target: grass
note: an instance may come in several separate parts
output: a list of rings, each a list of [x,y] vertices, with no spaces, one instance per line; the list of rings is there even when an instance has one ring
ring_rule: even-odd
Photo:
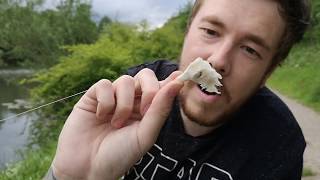
[[[314,176],[316,175],[311,169],[307,168],[303,168],[303,172],[302,175],[303,177]]]
[[[287,96],[297,100],[303,104],[310,107],[319,112],[320,112],[320,55],[320,47],[314,46],[299,46],[294,49],[293,53],[289,56],[288,61],[282,67],[278,68],[269,80],[268,85],[286,95]]]
[[[1,171],[0,172],[0,179],[3,180],[38,180],[42,179],[48,170],[50,166],[56,147],[56,145],[57,144],[53,143],[49,146],[44,148],[31,150],[26,150],[28,151],[24,152],[22,156],[24,160],[15,163],[8,166],[5,170]]]

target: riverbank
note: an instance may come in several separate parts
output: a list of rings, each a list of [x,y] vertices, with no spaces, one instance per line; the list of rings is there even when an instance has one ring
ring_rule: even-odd
[[[37,114],[33,112],[14,118],[4,121],[1,120],[10,117],[27,110],[30,109],[29,96],[30,85],[26,85],[20,84],[21,80],[27,79],[32,76],[35,72],[34,70],[26,69],[0,69],[0,125],[0,180],[10,180],[41,179],[48,169],[52,160],[56,147],[56,139],[46,139],[46,146],[38,146],[36,142],[31,147],[30,143],[33,139],[34,134],[31,134],[31,130],[34,121],[38,118]],[[34,130],[32,133],[36,133]]]
[[[0,171],[0,179],[3,180],[23,180],[30,179],[35,180],[42,179],[46,173],[52,161],[53,156],[55,152],[56,147],[56,143],[52,141],[52,143],[47,143],[50,144],[46,147],[42,147],[41,149],[30,149],[25,151],[22,155],[23,161],[20,161],[16,163],[9,165],[4,171]]]
[[[35,113],[30,113],[24,116],[17,117],[7,121],[4,121],[5,118],[14,116],[19,113],[26,110],[26,108],[29,108],[28,103],[29,91],[28,87],[22,85],[18,83],[21,79],[31,75],[33,71],[25,69],[5,70],[1,69],[0,72],[0,113],[0,169],[6,168],[6,164],[13,163],[22,159],[20,155],[21,152],[28,148],[30,127],[32,123],[32,120],[36,118]]]

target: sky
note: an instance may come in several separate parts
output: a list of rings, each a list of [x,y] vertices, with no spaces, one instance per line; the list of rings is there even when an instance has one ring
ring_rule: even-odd
[[[100,18],[106,15],[112,19],[122,22],[138,23],[143,20],[147,20],[151,28],[159,27],[163,25],[169,18],[178,13],[180,9],[184,7],[187,3],[194,0],[92,0],[92,6],[94,14],[94,18]],[[53,6],[58,0],[47,0],[47,6]]]
[[[111,18],[114,19],[125,22],[131,22],[135,23],[140,22],[145,19],[150,23],[151,27],[158,27],[164,24],[165,21],[173,15],[175,14],[189,2],[189,0],[93,0],[93,11],[98,14],[102,14],[106,15]]]

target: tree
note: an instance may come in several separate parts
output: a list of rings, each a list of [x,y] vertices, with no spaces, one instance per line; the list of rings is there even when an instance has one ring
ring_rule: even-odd
[[[96,24],[91,19],[91,6],[87,1],[75,0],[65,0],[60,3],[56,10],[49,9],[44,10],[40,8],[45,1],[43,0],[0,0],[0,24],[3,24],[0,28],[0,66],[23,66],[27,65],[31,66],[36,65],[42,67],[50,66],[57,63],[58,57],[62,55],[65,52],[60,48],[66,45],[70,45],[82,43],[91,43],[95,42],[98,36],[98,30]]]
[[[112,20],[107,16],[104,16],[100,21],[98,27],[98,32],[101,33],[106,25],[110,24],[111,22],[112,24]]]

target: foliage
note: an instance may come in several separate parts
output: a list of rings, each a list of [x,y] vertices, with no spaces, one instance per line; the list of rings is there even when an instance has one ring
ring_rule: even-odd
[[[300,45],[295,47],[285,63],[282,67],[277,69],[270,79],[269,84],[274,88],[279,90],[283,93],[295,99],[297,99],[303,103],[314,108],[316,110],[320,111],[320,78],[319,80],[320,72],[320,62],[318,58],[320,54],[320,46],[310,46]]]
[[[40,149],[28,150],[22,154],[21,154],[23,161],[20,161],[14,164],[8,166],[5,170],[1,171],[0,172],[0,179],[3,180],[29,180],[42,179],[48,170],[52,161],[55,151],[56,144],[54,143],[53,143],[49,145]]]
[[[97,39],[98,33],[96,25],[91,19],[91,5],[85,2],[70,0],[61,1],[61,4],[54,10],[49,9],[45,10],[41,10],[41,6],[46,0],[21,1],[15,0],[2,0],[0,3],[0,24],[2,25],[0,28],[0,66],[18,66],[35,65],[45,67],[55,64],[59,56],[63,55],[63,51],[59,48],[63,45],[70,45],[80,43],[92,43]]]
[[[98,32],[101,33],[106,25],[110,24],[112,21],[108,16],[104,16],[100,21],[98,27]]]
[[[184,37],[186,30],[188,16],[191,9],[191,4],[188,4],[187,6],[180,11],[178,15],[173,17],[161,28],[155,30],[152,34],[149,41],[149,44],[145,46],[146,50],[144,53],[149,56],[146,57],[149,58],[166,58],[174,60],[178,60],[179,59],[182,46]]]
[[[315,27],[316,26],[320,25],[320,1],[318,0],[311,0],[311,6],[312,11],[311,13],[312,19],[312,23]]]
[[[315,45],[319,43],[320,39],[320,0],[310,0],[311,4],[311,23],[309,29],[309,30],[306,34],[303,42]]]

